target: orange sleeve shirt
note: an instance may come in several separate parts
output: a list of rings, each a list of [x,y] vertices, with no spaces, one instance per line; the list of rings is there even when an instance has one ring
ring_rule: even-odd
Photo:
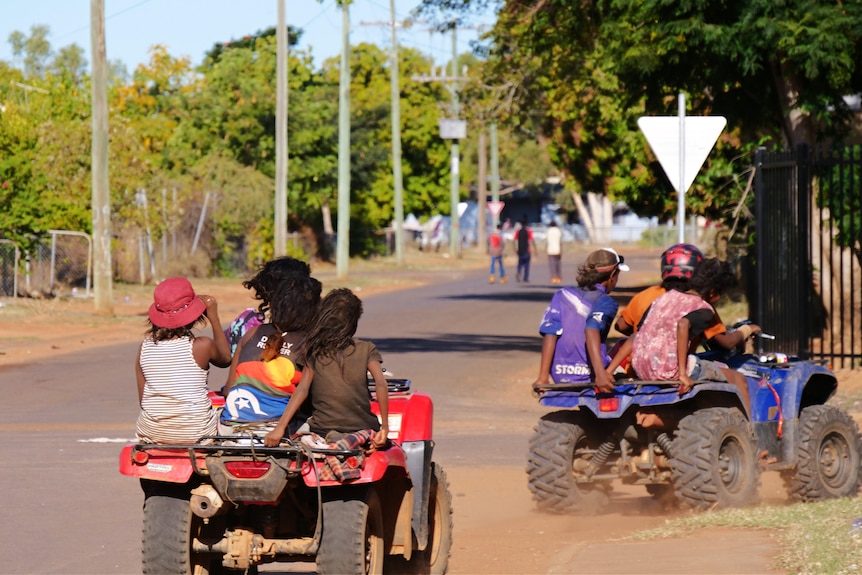
[[[716,310],[713,321],[704,331],[704,341],[708,340],[718,335],[727,331],[727,329],[720,317]]]
[[[666,290],[660,286],[652,286],[634,295],[621,313],[622,319],[629,325],[636,329],[646,311],[656,298],[664,294]]]

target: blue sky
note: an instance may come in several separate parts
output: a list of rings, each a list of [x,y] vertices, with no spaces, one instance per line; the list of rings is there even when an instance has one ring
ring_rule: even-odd
[[[108,60],[122,60],[131,74],[139,63],[148,61],[149,47],[155,44],[165,44],[174,57],[189,56],[193,64],[200,64],[205,53],[216,43],[239,38],[277,24],[277,0],[105,0],[105,19]],[[74,43],[84,48],[88,62],[90,49],[90,0],[0,0],[0,60],[13,61],[8,36],[16,30],[29,34],[31,26],[41,24],[50,27],[49,41],[54,49]],[[286,0],[286,23],[304,30],[299,48],[311,47],[317,66],[325,59],[340,54],[342,12],[334,0]],[[389,47],[391,37],[388,26],[370,25],[391,20],[389,0],[355,0],[351,6],[351,44],[365,42]],[[441,63],[451,57],[451,36],[430,32],[420,24],[407,31],[401,31],[398,38],[401,45],[417,49]],[[406,19],[419,0],[396,0],[396,19]],[[458,32],[458,48],[461,53],[469,50],[469,41],[476,38],[478,31],[465,29]],[[474,20],[473,26],[492,24],[494,16],[488,15]]]

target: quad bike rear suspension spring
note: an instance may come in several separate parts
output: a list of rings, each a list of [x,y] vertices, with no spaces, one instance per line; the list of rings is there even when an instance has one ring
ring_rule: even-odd
[[[592,457],[584,473],[589,477],[596,473],[614,450],[616,446],[616,442],[613,440],[607,440],[601,444]]]
[[[672,458],[672,441],[666,432],[662,432],[656,437],[656,441],[664,453],[668,458]]]

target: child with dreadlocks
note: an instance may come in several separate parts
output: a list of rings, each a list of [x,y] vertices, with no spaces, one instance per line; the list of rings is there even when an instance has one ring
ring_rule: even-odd
[[[308,278],[311,272],[309,264],[301,260],[288,256],[284,256],[269,261],[262,266],[253,277],[243,282],[244,287],[253,291],[253,298],[261,301],[257,308],[247,308],[236,317],[224,332],[230,344],[231,354],[235,353],[239,342],[247,332],[259,325],[268,321],[272,301],[279,286],[284,282],[288,282],[295,278]]]
[[[308,421],[311,432],[331,443],[341,439],[346,434],[369,438],[372,450],[386,445],[388,432],[388,389],[381,365],[382,359],[375,345],[370,342],[354,338],[362,311],[362,301],[347,288],[333,290],[322,299],[319,311],[308,333],[303,346],[306,364],[292,398],[274,429],[264,437],[265,446],[277,446],[288,429],[288,425],[311,390],[311,416]],[[380,411],[380,420],[371,412],[368,373],[373,377]]]
[[[304,362],[299,351],[320,303],[321,283],[315,278],[299,274],[283,278],[267,288],[266,301],[269,312],[269,321],[253,328],[244,335],[236,348],[223,392],[226,397],[220,419],[222,434],[232,434],[249,428],[257,430],[259,422],[274,421],[278,419],[288,404],[299,380]],[[301,413],[292,427],[299,427],[303,418]]]

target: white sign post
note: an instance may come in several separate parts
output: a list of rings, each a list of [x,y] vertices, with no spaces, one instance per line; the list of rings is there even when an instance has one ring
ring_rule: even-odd
[[[679,94],[679,116],[643,116],[638,119],[638,125],[641,130],[678,195],[678,216],[679,242],[684,243],[685,195],[721,133],[726,125],[726,118],[719,116],[685,116],[685,95]]]
[[[504,206],[504,201],[488,201],[486,204],[487,208],[495,218],[500,215]]]

